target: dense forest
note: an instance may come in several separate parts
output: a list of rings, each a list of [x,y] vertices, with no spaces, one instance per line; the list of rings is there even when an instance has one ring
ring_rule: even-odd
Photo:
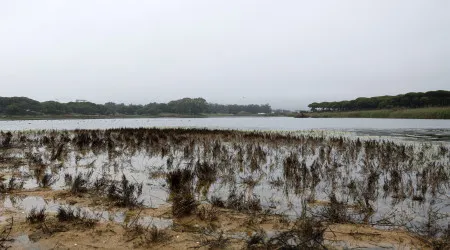
[[[312,112],[319,111],[344,111],[367,110],[383,109],[402,108],[413,108],[436,107],[446,107],[450,106],[450,91],[438,90],[439,91],[419,92],[414,92],[393,96],[381,96],[368,98],[362,97],[348,101],[326,102],[321,102],[319,103],[315,102],[308,105]]]
[[[53,101],[40,102],[26,97],[0,97],[0,115],[31,115],[35,116],[44,115],[133,115],[145,115],[176,114],[190,115],[207,114],[233,114],[246,113],[250,114],[267,113],[273,112],[269,104],[259,105],[254,104],[246,105],[228,105],[208,103],[204,98],[185,98],[164,103],[150,103],[145,105],[121,104],[110,102],[103,104],[97,104],[86,101],[80,101],[64,103]]]

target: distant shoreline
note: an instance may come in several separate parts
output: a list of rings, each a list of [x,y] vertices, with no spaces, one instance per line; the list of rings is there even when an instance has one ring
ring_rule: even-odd
[[[432,108],[402,109],[361,110],[351,111],[333,111],[311,112],[304,112],[302,117],[298,117],[299,113],[285,114],[201,114],[192,115],[182,114],[165,113],[151,116],[149,115],[75,115],[52,115],[18,116],[8,116],[6,115],[0,116],[0,121],[25,120],[60,120],[83,119],[134,119],[157,118],[203,118],[226,117],[295,117],[299,119],[312,118],[368,118],[391,119],[450,119],[450,107],[436,107]]]
[[[283,115],[272,115],[268,114],[264,115],[250,114],[241,115],[225,114],[206,114],[192,115],[170,114],[162,114],[160,115],[151,116],[141,115],[117,115],[113,116],[109,115],[69,115],[37,116],[0,116],[0,121],[30,120],[66,120],[89,119],[134,119],[157,118],[203,118],[226,117],[287,117]]]
[[[345,111],[334,111],[312,112],[306,113],[306,116],[313,118],[378,118],[401,119],[450,119],[450,107],[434,107],[430,108],[403,109],[391,109],[369,110]]]

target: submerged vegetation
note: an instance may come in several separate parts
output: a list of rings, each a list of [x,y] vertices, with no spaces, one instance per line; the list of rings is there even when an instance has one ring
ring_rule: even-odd
[[[45,207],[40,209],[38,209],[35,207],[33,207],[28,214],[26,218],[26,221],[33,224],[36,223],[41,223],[45,221],[46,215],[46,211]]]
[[[14,190],[19,190],[23,188],[24,182],[18,182],[16,178],[17,177],[11,177],[7,183],[1,182],[0,183],[0,193],[5,193],[10,192]]]
[[[404,142],[308,132],[252,132],[225,130],[141,128],[136,129],[81,130],[67,131],[21,131],[0,134],[1,151],[2,163],[0,173],[5,176],[0,184],[1,193],[11,195],[29,190],[65,189],[63,193],[70,201],[91,200],[109,207],[126,211],[128,217],[146,209],[156,209],[169,205],[170,209],[163,213],[174,221],[174,231],[192,233],[199,243],[198,247],[225,248],[239,241],[249,249],[324,249],[337,244],[327,236],[333,225],[357,224],[385,229],[407,230],[418,237],[429,237],[428,246],[443,244],[448,241],[450,170],[450,146],[444,143],[418,142]],[[127,239],[142,247],[172,240],[171,233],[148,223],[143,225],[137,216],[124,222]],[[78,208],[60,205],[56,213],[57,222],[89,227],[97,226],[99,219]],[[242,215],[236,220],[246,237],[236,236],[236,232],[221,226],[227,211]],[[40,223],[48,218],[48,211],[36,209],[28,212],[26,220],[32,223]],[[268,221],[275,221],[277,226],[269,232],[260,226]],[[185,224],[190,220],[195,221],[195,225]]]
[[[172,212],[175,217],[180,217],[192,214],[195,210],[197,206],[197,202],[194,196],[193,183],[194,178],[193,174],[190,170],[186,169],[178,169],[167,174],[167,182],[170,192],[170,198],[172,201]]]
[[[143,203],[138,198],[142,193],[143,184],[132,183],[127,179],[125,175],[122,175],[122,178],[120,182],[112,182],[109,186],[107,190],[108,194],[107,193],[108,198],[114,202],[116,206],[129,207],[134,207],[139,206]]]
[[[74,224],[82,225],[84,227],[93,227],[98,221],[98,219],[94,218],[93,218],[85,211],[80,210],[82,209],[77,209],[70,207],[66,207],[60,206],[57,213],[56,218],[57,218],[59,222],[66,222]]]
[[[14,221],[13,217],[12,217],[6,222],[8,223],[1,228],[0,229],[0,249],[8,249],[10,244],[13,240],[11,237],[11,232],[13,227]]]

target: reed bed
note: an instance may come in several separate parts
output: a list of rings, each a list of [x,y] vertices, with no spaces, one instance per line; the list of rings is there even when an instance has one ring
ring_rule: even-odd
[[[258,246],[273,247],[290,247],[282,242],[289,242],[302,247],[323,248],[323,229],[330,223],[357,223],[387,227],[400,227],[421,235],[438,238],[445,234],[448,226],[450,185],[450,146],[444,143],[414,142],[407,143],[382,139],[360,138],[337,134],[326,134],[318,132],[271,132],[166,128],[140,128],[135,129],[82,130],[66,131],[19,131],[0,134],[1,152],[2,165],[0,173],[11,176],[0,183],[0,193],[13,192],[26,186],[69,190],[74,195],[92,194],[109,199],[113,206],[133,208],[165,203],[172,204],[172,213],[175,218],[196,215],[204,220],[213,221],[215,208],[226,208],[248,213],[271,213],[285,216],[298,223],[289,231],[281,232],[269,240],[263,233],[248,238],[248,247],[252,249]],[[217,234],[217,242],[211,242],[211,237],[204,241],[204,245],[225,244],[229,241],[223,234]],[[151,239],[158,238],[158,231],[147,227],[146,231]],[[213,204],[207,209],[200,205],[205,203]]]

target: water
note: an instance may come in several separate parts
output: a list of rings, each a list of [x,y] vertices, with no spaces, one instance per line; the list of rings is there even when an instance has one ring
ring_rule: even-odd
[[[2,208],[14,211],[21,211],[25,214],[28,214],[33,208],[38,210],[44,208],[47,213],[56,214],[61,206],[66,208],[70,208],[74,210],[80,209],[88,218],[96,219],[102,222],[111,221],[118,223],[125,223],[127,214],[122,210],[115,211],[110,209],[109,210],[105,210],[97,208],[95,209],[64,204],[55,200],[45,199],[43,197],[37,196],[6,195],[5,197],[2,197]],[[147,226],[156,226],[159,228],[167,228],[171,226],[173,222],[169,219],[160,218],[148,216],[144,216],[139,219],[138,223]]]
[[[275,137],[266,138],[258,133],[256,137],[246,137],[241,133],[234,132],[184,131],[182,135],[165,130],[148,132],[135,130],[116,131],[110,134],[100,131],[89,132],[91,140],[84,146],[77,143],[85,132],[79,131],[53,133],[55,142],[46,141],[42,138],[51,134],[44,132],[15,133],[11,142],[14,147],[3,152],[4,159],[12,159],[0,172],[5,178],[5,184],[12,175],[25,182],[23,187],[30,190],[38,187],[43,173],[51,174],[56,182],[50,186],[53,190],[67,189],[64,176],[93,171],[92,180],[104,177],[118,182],[124,174],[132,183],[141,183],[145,186],[139,198],[147,208],[156,208],[169,204],[169,191],[165,176],[174,169],[188,169],[196,172],[201,164],[206,164],[215,170],[201,171],[207,178],[201,182],[199,176],[192,182],[198,202],[210,202],[215,196],[229,203],[233,194],[241,201],[249,202],[256,198],[263,209],[295,219],[305,208],[313,214],[326,214],[324,206],[319,204],[329,201],[332,194],[339,200],[358,209],[348,209],[349,214],[355,221],[367,221],[379,226],[403,225],[412,230],[426,225],[431,209],[444,216],[435,223],[443,228],[448,226],[449,205],[450,143],[427,143],[431,141],[450,141],[448,121],[430,120],[322,119],[268,118],[208,118],[203,119],[129,119],[107,120],[19,121],[0,122],[1,129],[64,129],[87,128],[96,129],[120,127],[203,127],[211,128],[256,130],[303,130],[318,129],[352,134],[349,138],[307,137],[302,139],[293,137],[286,139]],[[56,201],[48,201],[40,197],[29,196],[24,198],[11,196],[3,197],[0,207],[27,212],[33,207],[46,207],[48,212],[54,213],[60,204]],[[81,208],[104,219],[124,223],[124,212],[108,211],[97,208]],[[405,140],[423,140],[428,142],[399,143],[381,140],[371,141],[358,140],[352,135],[399,138]],[[170,227],[173,222],[169,219],[143,217],[141,224],[153,224],[162,228]],[[51,159],[62,141],[65,146],[61,158]],[[31,153],[36,154],[43,165],[39,167],[32,160]],[[100,138],[113,144],[99,143],[95,138]],[[19,139],[19,135],[27,135],[27,140]],[[63,140],[63,135],[71,140]],[[367,212],[369,208],[374,212]]]
[[[64,176],[93,171],[92,181],[104,177],[110,180],[120,181],[124,174],[131,182],[143,184],[144,188],[140,198],[146,207],[156,208],[169,204],[169,192],[165,175],[175,169],[187,169],[201,173],[202,181],[198,177],[194,184],[198,201],[212,200],[213,196],[229,201],[232,194],[240,200],[250,200],[254,194],[264,208],[270,208],[273,212],[295,218],[301,212],[306,201],[327,201],[332,193],[340,200],[347,201],[352,205],[374,209],[373,221],[380,221],[394,210],[396,215],[406,210],[404,218],[413,217],[418,224],[425,217],[430,206],[444,213],[450,212],[448,205],[449,186],[446,179],[449,175],[450,146],[431,143],[413,143],[405,145],[383,141],[361,143],[352,137],[344,140],[312,137],[283,139],[278,137],[266,138],[261,135],[245,138],[243,133],[184,131],[182,135],[165,130],[157,131],[119,130],[110,134],[99,131],[89,132],[93,138],[101,138],[114,144],[87,144],[83,148],[77,142],[85,132],[61,132],[60,136],[53,133],[55,143],[44,143],[43,137],[50,134],[38,132],[26,133],[28,140],[18,140],[19,135],[15,133],[12,142],[16,149],[10,153],[4,151],[4,158],[29,159],[15,164],[10,164],[1,171],[6,183],[12,175],[25,182],[24,189],[37,189],[44,173],[51,174],[55,182],[51,186],[54,190],[67,189]],[[25,210],[45,200],[30,197],[19,201],[6,199],[4,207],[21,208]],[[53,158],[59,140],[65,141],[64,152],[61,157]],[[34,161],[29,157],[32,151],[40,160]],[[50,203],[46,205],[49,210],[59,207]],[[69,136],[70,140],[62,139],[62,135]],[[319,206],[310,206],[313,210]]]
[[[74,120],[32,120],[0,121],[0,130],[25,130],[48,129],[65,130],[80,129],[95,129],[152,127],[177,127],[223,129],[284,131],[307,130],[325,130],[342,131],[355,134],[359,136],[385,136],[399,138],[406,140],[450,141],[450,120],[406,119],[381,119],[359,118],[315,118],[299,119],[287,117],[221,117],[219,118],[170,118],[116,119],[96,119]]]

